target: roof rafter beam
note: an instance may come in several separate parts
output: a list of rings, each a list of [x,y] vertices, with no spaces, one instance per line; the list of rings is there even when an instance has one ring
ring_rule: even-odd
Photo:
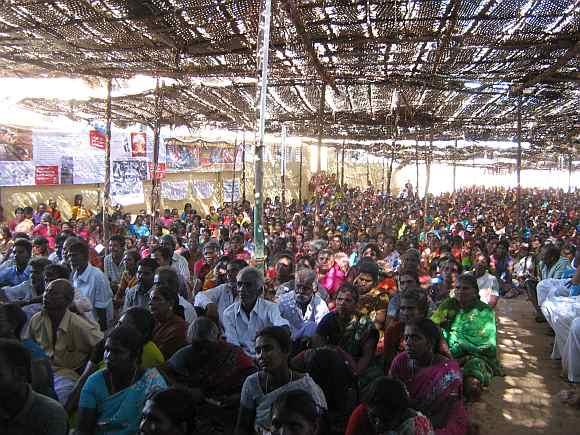
[[[334,78],[329,75],[325,70],[314,48],[314,46],[309,34],[306,30],[298,9],[294,0],[283,0],[282,3],[286,12],[295,28],[296,32],[304,47],[311,61],[313,66],[324,83],[332,88],[335,93],[340,94],[340,92],[335,82]]]

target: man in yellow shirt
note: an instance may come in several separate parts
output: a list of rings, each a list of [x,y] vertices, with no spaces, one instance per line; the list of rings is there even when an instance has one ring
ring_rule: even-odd
[[[54,387],[60,402],[64,404],[73,388],[75,383],[89,358],[94,347],[104,337],[97,323],[89,321],[69,310],[74,298],[74,290],[70,282],[64,279],[57,279],[49,284],[43,296],[43,307],[42,311],[34,315],[30,322],[30,337],[41,346],[50,359],[54,372]]]

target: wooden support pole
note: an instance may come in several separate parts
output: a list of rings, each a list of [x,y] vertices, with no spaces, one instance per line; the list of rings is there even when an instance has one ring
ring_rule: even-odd
[[[522,149],[521,139],[522,131],[522,123],[521,110],[522,98],[521,94],[517,96],[517,157],[516,162],[517,184],[517,203],[519,222],[523,227],[522,205],[521,202],[521,171]]]
[[[246,149],[245,130],[243,131],[242,142],[242,158],[241,156],[242,164],[242,203],[246,203],[246,157],[245,152],[246,154]]]
[[[236,164],[238,148],[237,135],[237,131],[236,133],[234,145],[234,152],[233,173],[233,178],[231,187],[232,191],[231,192],[231,205],[232,217],[234,217],[235,219],[234,204],[235,183],[236,179]]]
[[[318,129],[317,152],[317,172],[318,174],[321,170],[322,146],[323,124],[324,110],[325,102],[326,84],[322,85],[320,99],[319,103],[318,122]]]
[[[433,143],[433,134],[431,129],[429,140],[429,147],[425,146],[425,154],[426,176],[425,188],[424,207],[424,216],[427,216],[428,204],[428,197],[430,184],[431,168],[431,155]]]
[[[299,205],[301,209],[302,207],[302,195],[303,175],[303,146],[301,142],[300,146],[300,150],[299,171],[299,189],[298,193],[299,197]]]
[[[456,158],[458,146],[458,141],[456,137],[455,142],[455,147],[453,156],[452,160],[453,164],[453,191],[455,194],[456,190]]]
[[[569,154],[568,171],[568,194],[570,195],[572,192],[572,184],[573,164],[573,154],[571,153]]]
[[[387,183],[387,197],[390,197],[391,193],[391,185],[392,179],[393,167],[395,159],[395,141],[393,141],[393,147],[391,151],[391,157],[389,165]],[[411,194],[411,192],[408,193]]]
[[[345,139],[343,139],[342,149],[342,153],[341,172],[341,181],[340,183],[341,187],[344,187],[344,175],[345,165],[344,167],[345,159]]]
[[[151,234],[154,234],[156,226],[156,212],[160,204],[160,190],[158,169],[159,163],[159,148],[160,142],[161,114],[162,107],[160,100],[160,86],[159,79],[157,77],[155,95],[155,111],[154,140],[152,181],[151,200],[152,223],[151,224]]]
[[[107,216],[107,209],[110,205],[110,193],[111,171],[111,131],[112,115],[111,104],[112,80],[110,77],[107,81],[106,113],[106,129],[105,133],[106,137],[105,146],[105,180],[103,188],[102,215],[102,229],[103,245],[108,253],[108,248],[110,236],[110,228]]]
[[[416,174],[416,189],[415,187],[416,194],[416,198],[419,199],[419,159],[418,140],[419,139],[415,138],[415,154]]]

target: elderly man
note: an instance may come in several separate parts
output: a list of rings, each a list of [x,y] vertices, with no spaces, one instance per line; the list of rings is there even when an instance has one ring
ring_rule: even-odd
[[[226,268],[227,282],[208,290],[196,293],[194,306],[205,309],[206,315],[218,324],[222,324],[223,312],[238,299],[238,294],[236,284],[237,274],[248,265],[245,260],[234,260],[229,262]]]
[[[72,280],[74,287],[80,291],[81,295],[89,300],[93,308],[93,314],[98,321],[103,331],[107,329],[107,327],[113,319],[113,295],[107,278],[101,270],[89,264],[89,247],[87,243],[80,239],[76,238],[72,238],[73,240],[68,239],[65,244],[65,253],[66,259],[73,270]]]
[[[303,337],[310,337],[315,334],[317,326],[325,315],[329,312],[326,302],[315,292],[316,286],[316,274],[313,270],[307,269],[301,269],[296,273],[294,290],[284,294],[280,297],[279,306],[281,316],[289,322],[293,342]]]
[[[266,327],[273,326],[282,326],[289,327],[288,321],[281,317],[279,306],[261,297],[264,286],[264,276],[257,268],[247,267],[240,271],[237,277],[237,288],[240,299],[225,309],[222,320],[224,328],[226,340],[233,345],[240,346],[248,356],[255,358],[255,338],[257,333]]]
[[[70,282],[64,279],[57,279],[49,284],[44,294],[42,311],[34,315],[30,322],[30,337],[39,344],[51,360],[54,372],[54,387],[60,402],[65,403],[79,376],[77,372],[83,368],[95,345],[103,338],[103,334],[96,323],[87,320],[81,316],[74,313],[69,309],[74,299],[74,290]]]

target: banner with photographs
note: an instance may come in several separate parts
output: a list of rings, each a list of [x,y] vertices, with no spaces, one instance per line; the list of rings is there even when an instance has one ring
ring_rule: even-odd
[[[44,128],[25,128],[0,124],[0,186],[24,186],[65,184],[97,184],[104,183],[106,138],[104,123],[95,121],[65,131],[48,127]],[[166,172],[198,171],[213,172],[233,170],[235,159],[238,171],[242,165],[241,142],[237,147],[224,141],[210,142],[188,138],[173,138],[165,139],[162,133],[159,142],[158,164],[156,173],[159,180],[164,179]],[[113,127],[110,140],[111,162],[111,174],[117,173],[119,179],[121,170],[128,169],[127,179],[151,180],[153,175],[154,145],[154,135],[151,129],[140,126],[133,126],[124,129]],[[213,196],[213,191],[209,194],[206,186],[200,186],[199,194]]]
[[[164,181],[161,185],[161,195],[164,199],[173,200],[183,200],[188,198],[189,194],[189,181]]]
[[[209,181],[201,180],[193,180],[192,183],[192,191],[193,197],[202,200],[211,198],[213,196],[214,190],[213,182]]]
[[[182,140],[174,138],[168,138],[164,140],[166,151],[167,172],[193,171],[216,172],[227,170],[233,170],[235,158],[237,165],[241,165],[241,153],[231,144],[224,142],[208,142],[201,140]]]

